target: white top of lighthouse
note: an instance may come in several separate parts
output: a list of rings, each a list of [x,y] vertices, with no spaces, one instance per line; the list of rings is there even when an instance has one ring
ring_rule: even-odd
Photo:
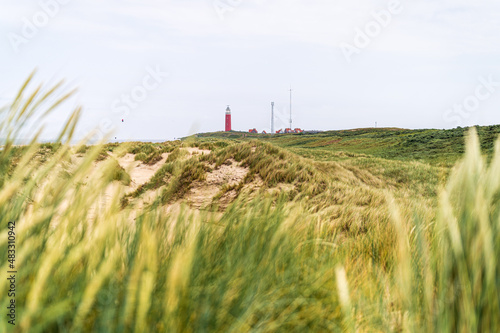
[[[226,111],[226,114],[231,114],[231,110],[228,104]]]

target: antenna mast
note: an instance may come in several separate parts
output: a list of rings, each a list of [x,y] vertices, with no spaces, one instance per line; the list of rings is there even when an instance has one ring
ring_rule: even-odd
[[[271,102],[272,109],[271,120],[271,134],[274,134],[275,133],[274,128],[274,102]]]
[[[290,130],[292,130],[292,88],[290,85]]]

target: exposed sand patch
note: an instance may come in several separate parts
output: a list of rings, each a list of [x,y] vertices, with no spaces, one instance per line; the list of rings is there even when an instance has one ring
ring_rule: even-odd
[[[102,211],[110,208],[109,206],[115,201],[118,205],[120,197],[128,192],[133,192],[140,186],[148,182],[156,172],[165,162],[169,154],[162,154],[162,160],[153,165],[148,165],[144,164],[140,161],[135,161],[135,154],[127,154],[120,158],[116,158],[117,157],[110,152],[110,158],[114,158],[118,161],[119,165],[124,168],[131,178],[131,182],[129,186],[123,185],[121,182],[115,181],[109,184],[93,205],[89,209],[88,217],[91,219],[96,216],[97,211]],[[154,193],[147,193],[146,197],[141,199],[137,204],[142,208],[146,202],[152,202],[150,196],[158,194],[154,191],[150,191]],[[92,169],[86,179],[89,179],[96,171],[100,170],[99,165],[105,161],[97,161],[93,163]],[[73,156],[72,161],[75,168],[82,162],[83,157]],[[131,214],[131,219],[135,219],[135,214]]]
[[[132,191],[136,190],[138,187],[148,182],[154,175],[164,164],[169,154],[168,153],[164,153],[161,160],[153,165],[147,165],[139,161],[135,161],[135,154],[127,154],[121,158],[118,159],[118,163],[128,172],[131,178],[131,183],[129,189]]]
[[[207,175],[206,183],[218,185],[227,184],[231,186],[236,185],[242,181],[248,173],[250,169],[239,166],[234,160],[229,160],[232,164],[228,165],[223,164],[217,169],[208,174]]]
[[[124,194],[133,192],[142,185],[150,181],[156,172],[165,164],[169,154],[162,154],[162,159],[153,165],[147,165],[140,161],[135,161],[135,154],[127,154],[119,158],[110,152],[110,158],[115,158],[131,177],[131,182],[129,187],[117,181],[111,183],[97,198],[87,214],[91,220],[100,212],[110,209],[113,202],[120,206],[120,199]],[[234,160],[229,160],[227,165],[225,164],[207,173],[205,181],[193,183],[189,192],[176,204],[187,203],[194,211],[206,208],[225,186],[236,186],[244,180],[250,169],[242,167]],[[162,193],[163,187],[158,189],[145,192],[139,197],[131,201],[130,211],[127,218],[133,223],[136,217],[136,212],[153,203]],[[234,201],[238,194],[237,190],[230,190],[221,195],[217,202],[222,210]],[[256,175],[256,179],[240,190],[248,194],[258,191],[262,184],[261,178]],[[212,151],[195,148],[182,148],[190,153],[185,158],[190,158],[199,154],[208,154]],[[105,161],[93,162],[91,173],[85,178],[96,177],[95,172],[101,170],[99,164]],[[71,168],[76,167],[83,161],[84,156],[73,155]],[[165,209],[180,208],[176,205],[165,205]]]
[[[201,208],[210,204],[215,196],[219,193],[223,185],[234,186],[239,184],[245,178],[249,171],[248,168],[244,168],[236,164],[236,161],[231,161],[231,165],[222,165],[217,169],[207,174],[205,182],[195,182],[186,196],[187,203],[196,208]],[[236,196],[236,191],[230,191],[221,196],[221,203],[225,203],[229,204]]]

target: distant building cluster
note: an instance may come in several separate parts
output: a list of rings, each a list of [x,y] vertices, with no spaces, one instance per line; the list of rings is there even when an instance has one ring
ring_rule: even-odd
[[[228,132],[232,131],[231,120],[231,110],[228,104],[225,114],[225,131]],[[304,133],[304,130],[300,128],[294,128],[296,129],[288,128],[283,129],[279,129],[279,130],[274,132],[277,134],[287,134],[300,133]],[[259,133],[257,129],[253,128],[254,129],[249,129],[249,133],[257,134]],[[270,133],[268,133],[264,130],[260,133],[265,134],[274,134],[272,129]],[[272,127],[274,127],[274,120],[273,118]],[[274,102],[273,104],[272,103],[274,109]]]
[[[281,129],[277,131],[276,130],[276,134],[281,134],[298,133],[303,133],[304,131],[303,129],[297,128],[293,129],[289,128],[285,128],[284,132],[282,129]]]
[[[293,129],[287,128],[285,130],[281,129],[275,132],[277,134],[286,134],[299,133],[303,133],[304,131],[303,129],[297,128]],[[251,129],[247,132],[252,133],[259,133],[257,129],[253,128],[255,129]],[[260,133],[264,134],[268,134],[265,130]]]
[[[303,129],[297,128],[293,129],[287,128],[285,130],[281,129],[275,132],[277,134],[286,134],[299,133],[303,133],[304,131]],[[253,128],[254,129],[249,129],[248,133],[252,133],[256,134],[259,133],[257,129]],[[269,134],[264,130],[260,133],[265,134]]]

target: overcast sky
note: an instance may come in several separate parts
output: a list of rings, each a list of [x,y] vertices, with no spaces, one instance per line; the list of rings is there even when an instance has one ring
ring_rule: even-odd
[[[79,95],[50,118],[45,138],[53,137],[76,103],[84,106],[78,133],[80,137],[97,126],[103,133],[113,127],[119,140],[145,139],[168,140],[199,132],[224,130],[224,111],[229,104],[233,112],[233,129],[246,131],[250,128],[270,129],[270,101],[276,102],[277,129],[287,127],[290,84],[293,90],[293,127],[322,130],[373,127],[377,121],[379,127],[425,128],[452,128],[458,126],[500,124],[500,2],[496,0],[429,0],[407,1],[348,0],[60,0],[0,0],[0,104],[6,104],[34,68],[38,68],[36,80],[47,82],[67,79],[68,87],[79,87]]]

